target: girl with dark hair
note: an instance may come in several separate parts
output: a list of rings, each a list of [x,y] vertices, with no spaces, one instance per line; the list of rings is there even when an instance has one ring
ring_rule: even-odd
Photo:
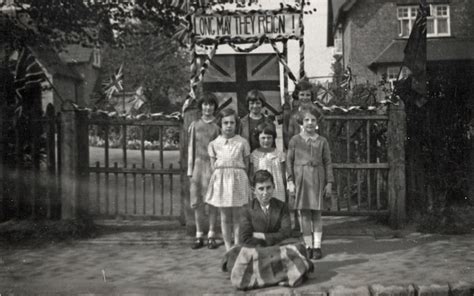
[[[254,89],[248,92],[246,100],[247,106],[249,113],[241,119],[241,124],[240,135],[248,141],[250,145],[251,151],[252,151],[258,147],[258,140],[252,136],[258,125],[266,121],[266,116],[262,112],[266,99],[262,92]]]
[[[236,134],[239,124],[239,119],[234,109],[224,109],[219,116],[218,124],[221,129],[221,134],[208,145],[208,153],[210,157],[212,173],[206,196],[206,202],[211,205],[219,208],[221,215],[221,222],[222,234],[227,252],[232,247],[231,243],[232,229],[234,234],[234,244],[239,245],[239,228],[240,210],[243,205],[247,204],[251,192],[247,174],[249,162],[250,148],[247,140]]]
[[[315,100],[312,90],[313,86],[310,82],[302,80],[296,84],[295,89],[292,95],[293,99],[293,110],[290,116],[288,126],[284,126],[284,145],[285,149],[288,149],[288,143],[291,138],[295,135],[299,134],[301,130],[300,126],[301,124],[301,112],[306,109],[310,107],[314,107],[313,101]]]
[[[199,110],[201,111],[201,117],[190,124],[188,132],[188,170],[187,174],[190,178],[190,206],[194,209],[196,228],[196,239],[191,248],[195,250],[204,246],[204,229],[203,225],[205,203],[204,198],[206,194],[211,174],[211,169],[209,156],[207,150],[209,143],[219,135],[219,129],[214,114],[218,105],[218,101],[214,94],[210,93],[203,93],[198,103]],[[217,213],[216,207],[209,205],[209,228],[207,246],[210,249],[214,249],[218,246],[215,239],[215,228]]]
[[[303,233],[303,238],[312,259],[320,259],[322,256],[321,246],[322,232],[322,217],[321,217],[323,197],[331,193],[334,180],[331,158],[331,154],[327,139],[317,134],[317,121],[318,113],[315,108],[311,108],[302,110],[302,132],[292,137],[289,143],[287,154],[288,188],[292,197],[294,195],[293,208],[298,211],[301,229]]]
[[[250,158],[250,178],[252,178],[254,172],[261,170],[267,170],[273,175],[275,188],[274,193],[274,197],[286,203],[285,185],[284,181],[285,171],[285,154],[275,148],[275,142],[277,134],[275,127],[272,123],[262,123],[257,126],[256,135],[255,135],[259,142],[259,147],[252,152]]]

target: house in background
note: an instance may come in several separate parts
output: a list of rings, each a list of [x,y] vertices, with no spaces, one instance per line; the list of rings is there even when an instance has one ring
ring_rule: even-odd
[[[404,55],[403,51],[415,20],[419,1],[415,0],[386,0],[382,1],[368,0],[329,0],[331,5],[333,17],[333,35],[334,53],[342,56],[342,62],[344,69],[348,66],[351,68],[357,83],[371,82],[376,83],[381,80],[383,74],[386,74],[389,81],[396,81]],[[427,53],[428,67],[447,63],[453,67],[469,64],[473,65],[474,53],[474,2],[467,0],[427,0],[430,7],[430,15],[427,19]]]
[[[44,71],[48,80],[42,83],[43,89],[41,96],[42,110],[45,111],[47,105],[51,103],[55,108],[56,112],[60,112],[62,104],[66,99],[76,104],[80,104],[81,95],[80,90],[83,80],[77,72],[63,61],[61,59],[54,49],[45,45],[38,45],[29,47],[31,51]],[[54,84],[54,89],[50,86]]]
[[[474,0],[426,0],[430,8],[430,14],[427,18],[427,76],[429,93],[438,98],[435,105],[427,104],[420,108],[410,110],[419,117],[432,118],[429,126],[425,126],[425,130],[440,128],[448,133],[452,143],[449,148],[457,162],[467,174],[468,192],[465,197],[474,200],[474,27]],[[331,19],[328,36],[328,45],[334,45],[334,50],[341,58],[343,68],[350,67],[357,83],[369,82],[374,84],[380,81],[384,74],[392,84],[405,72],[400,73],[407,41],[416,18],[419,0],[329,0],[329,15]],[[411,159],[409,166],[415,169],[407,179],[414,179],[423,169],[417,162],[417,142],[407,147],[407,157]],[[409,125],[414,133],[421,127]],[[454,164],[451,170],[456,170]]]
[[[93,96],[94,90],[96,89],[100,74],[101,62],[101,49],[97,47],[85,47],[79,44],[72,44],[67,46],[63,51],[59,53],[60,58],[71,68],[77,73],[79,74],[82,80],[79,91],[78,105],[83,106],[90,106],[91,103],[94,103]]]

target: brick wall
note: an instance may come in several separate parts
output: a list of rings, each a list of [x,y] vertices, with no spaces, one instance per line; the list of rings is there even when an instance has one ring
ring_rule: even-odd
[[[372,83],[376,83],[381,79],[380,72],[380,68],[378,74],[370,70],[368,66],[390,43],[394,39],[398,39],[397,3],[415,5],[417,1],[412,1],[408,4],[406,0],[359,0],[351,9],[347,18],[344,30],[344,66],[350,66],[356,78],[357,83],[363,83],[367,80]],[[436,1],[430,0],[427,2],[450,3],[450,11],[451,35],[455,38],[474,38],[474,22],[472,18],[474,15],[474,1],[466,0],[456,0]]]
[[[450,7],[450,11],[451,31],[452,36],[456,38],[474,38],[474,19],[473,21],[474,13],[474,1],[470,0],[449,0]]]

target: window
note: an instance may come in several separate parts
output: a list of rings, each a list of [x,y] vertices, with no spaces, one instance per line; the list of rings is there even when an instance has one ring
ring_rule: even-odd
[[[394,82],[398,80],[398,79],[407,78],[409,74],[409,72],[408,68],[404,67],[403,66],[400,72],[400,66],[394,66],[392,67],[388,67],[387,70],[386,75],[387,73],[387,80],[390,84],[392,89],[394,88]]]
[[[342,55],[343,53],[343,49],[342,28],[339,27],[337,30],[334,40],[334,45],[333,54],[336,55]]]
[[[101,53],[99,48],[94,48],[93,51],[92,56],[93,54],[93,61],[92,65],[95,67],[100,68],[101,66]]]
[[[430,5],[430,16],[427,17],[427,37],[450,36],[450,20],[449,5]],[[399,36],[404,38],[408,38],[416,18],[418,6],[404,6],[402,7],[398,7],[397,12],[397,17],[399,24]]]

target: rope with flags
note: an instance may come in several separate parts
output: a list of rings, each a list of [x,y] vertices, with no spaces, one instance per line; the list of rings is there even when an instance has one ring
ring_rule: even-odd
[[[289,78],[295,83],[297,83],[298,82],[296,78],[287,64],[283,55],[279,51],[275,42],[276,41],[270,40],[270,43],[278,57],[279,61],[283,66],[285,69],[287,73]]]
[[[105,82],[103,85],[103,90],[106,95],[106,99],[110,99],[115,92],[119,92],[123,91],[123,77],[124,79],[123,70],[123,64],[121,64],[119,68],[111,75],[109,81]]]
[[[190,89],[189,98],[185,102],[183,106],[183,112],[188,108],[192,101],[196,100],[196,89],[199,84],[202,80],[207,69],[210,63],[216,52],[218,46],[217,43],[214,43],[210,51],[208,51],[207,55],[204,62],[201,67],[198,73],[194,73],[197,66],[197,54],[193,53],[193,60],[194,60],[191,65],[191,70]],[[195,49],[193,45],[193,51],[194,53]]]
[[[302,0],[301,3],[300,27],[301,33],[300,31],[299,45],[299,49],[300,69],[300,79],[301,79],[305,78],[306,74],[305,73],[305,53],[304,32],[304,4],[305,0]]]

